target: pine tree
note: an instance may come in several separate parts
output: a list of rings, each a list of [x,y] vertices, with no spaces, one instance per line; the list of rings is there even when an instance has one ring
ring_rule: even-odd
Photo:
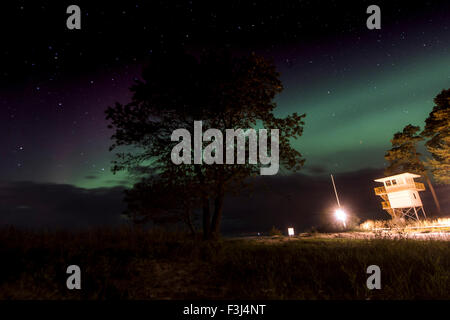
[[[437,183],[450,184],[450,88],[439,93],[434,99],[435,105],[432,111],[426,121],[426,125],[422,135],[429,138],[425,145],[433,158],[426,163],[430,168]]]
[[[395,133],[393,138],[391,141],[392,147],[385,155],[385,159],[389,162],[389,166],[385,170],[385,175],[389,176],[406,172],[418,174],[424,177],[433,196],[438,212],[440,214],[440,206],[435,191],[427,174],[425,165],[420,159],[421,154],[417,150],[417,143],[424,140],[424,138],[418,134],[420,127],[409,124],[410,125],[405,126],[402,132]]]
[[[407,172],[417,173],[418,174],[423,175],[425,171],[425,167],[420,158],[421,154],[417,152],[416,144],[424,139],[421,136],[417,134],[420,129],[420,127],[409,124],[400,132],[395,133],[393,138],[391,141],[392,147],[385,155],[385,159],[389,162],[389,166],[385,170],[385,175],[392,175]]]

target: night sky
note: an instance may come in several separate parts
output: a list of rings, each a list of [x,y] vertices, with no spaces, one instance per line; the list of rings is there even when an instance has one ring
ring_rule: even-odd
[[[125,173],[113,175],[110,170],[113,154],[109,152],[111,131],[107,129],[104,110],[116,102],[127,103],[130,99],[129,86],[138,78],[149,54],[178,46],[195,55],[208,48],[227,48],[236,54],[255,52],[274,60],[281,76],[285,89],[277,98],[276,114],[281,116],[294,112],[307,113],[304,135],[294,144],[307,160],[302,173],[310,176],[356,171],[368,168],[378,170],[384,166],[384,153],[390,146],[389,138],[409,123],[421,126],[433,106],[433,99],[442,89],[450,87],[450,3],[446,1],[425,1],[412,4],[405,1],[352,2],[332,1],[227,1],[207,5],[192,1],[179,2],[159,1],[124,1],[120,4],[86,1],[16,1],[11,5],[2,5],[0,21],[1,36],[0,65],[0,180],[3,186],[24,181],[44,184],[53,183],[88,189],[130,185],[130,179]],[[66,10],[69,4],[79,4],[82,13],[81,30],[66,30]],[[381,7],[382,30],[368,30],[366,26],[366,7],[375,3]]]

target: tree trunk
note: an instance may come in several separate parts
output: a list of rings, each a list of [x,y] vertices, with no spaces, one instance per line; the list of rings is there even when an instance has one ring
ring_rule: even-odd
[[[439,215],[441,212],[441,210],[439,202],[433,186],[427,174],[425,172],[425,178],[431,192],[437,209]]]
[[[190,230],[193,236],[195,237],[196,232],[192,222],[191,215],[192,217],[192,210],[190,209],[186,209],[186,223],[187,223]]]
[[[439,202],[433,186],[432,185],[429,177],[427,173],[426,166],[424,166],[425,169],[423,173],[424,176],[431,192],[437,209],[438,214],[442,213],[441,212],[441,210]],[[420,159],[416,153],[416,159],[421,163],[422,163]]]
[[[205,197],[204,196],[203,203],[203,237],[206,241],[207,240],[211,238],[211,223],[210,210],[209,199]]]
[[[211,239],[211,220],[210,207],[209,198],[207,192],[203,189],[201,190],[202,204],[202,208],[203,214],[202,212],[203,235],[203,239],[206,240]],[[199,166],[195,166],[195,170],[199,178],[199,180],[202,186],[206,185],[205,184],[205,179],[203,174]]]
[[[224,193],[220,192],[216,197],[214,203],[214,214],[212,220],[212,236],[217,239],[220,233],[220,224],[222,216],[223,210],[224,197]]]

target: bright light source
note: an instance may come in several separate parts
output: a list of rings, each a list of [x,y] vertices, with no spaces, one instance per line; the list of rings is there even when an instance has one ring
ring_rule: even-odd
[[[337,209],[335,212],[336,219],[342,222],[345,228],[345,223],[347,218],[347,214],[341,209]]]
[[[288,228],[288,235],[290,236],[294,236],[294,228]]]
[[[337,209],[335,212],[335,215],[337,219],[341,221],[345,221],[347,217],[345,212],[341,209]]]

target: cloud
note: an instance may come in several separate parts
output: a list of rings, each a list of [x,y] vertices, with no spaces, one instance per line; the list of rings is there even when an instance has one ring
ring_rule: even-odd
[[[306,166],[303,168],[309,172],[309,173],[318,174],[323,174],[327,172],[327,168],[325,166],[317,165],[312,165],[310,166]]]
[[[125,186],[129,185],[130,183],[130,181],[126,180],[107,180],[103,182],[106,182],[104,183],[111,184]]]
[[[89,176],[85,176],[85,179],[91,180],[98,179],[98,176],[92,175],[87,175]]]
[[[21,227],[51,228],[55,227],[62,228],[81,228],[101,226],[114,226],[124,223],[121,214],[125,207],[123,200],[123,187],[88,189],[84,189],[69,185],[45,183],[23,182],[2,182],[0,186],[0,225],[13,225]]]

